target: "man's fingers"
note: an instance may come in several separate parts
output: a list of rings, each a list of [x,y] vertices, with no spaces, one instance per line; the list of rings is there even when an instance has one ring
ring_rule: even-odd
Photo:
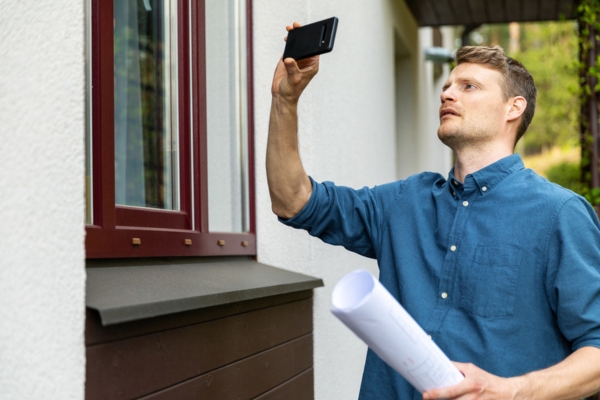
[[[287,25],[286,28],[286,29],[288,32],[294,29],[299,28],[303,25],[302,24],[296,21],[291,25]]]
[[[431,390],[423,393],[423,399],[452,399],[470,392],[469,391],[469,388],[464,385],[460,383],[459,384],[445,388]]]
[[[319,55],[307,58],[298,61],[297,64],[300,71],[301,72],[306,72],[311,74],[312,75],[316,74],[318,72],[319,60]]]

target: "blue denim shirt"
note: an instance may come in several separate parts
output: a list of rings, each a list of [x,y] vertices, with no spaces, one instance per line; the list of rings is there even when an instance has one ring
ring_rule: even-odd
[[[504,377],[516,376],[558,363],[576,349],[586,346],[600,347],[600,226],[595,212],[583,198],[540,177],[524,167],[519,155],[512,155],[466,177],[464,184],[456,181],[451,170],[448,180],[436,173],[422,173],[394,183],[356,190],[327,182],[320,184],[313,181],[313,192],[308,203],[298,215],[282,222],[290,226],[303,229],[326,242],[378,260],[381,282],[399,301],[448,356],[451,360],[472,363],[491,373]],[[360,393],[360,399],[421,399],[420,394],[369,350]]]

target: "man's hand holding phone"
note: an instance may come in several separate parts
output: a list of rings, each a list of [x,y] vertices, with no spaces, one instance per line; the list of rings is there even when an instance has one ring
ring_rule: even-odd
[[[277,67],[273,82],[272,92],[273,96],[283,96],[287,101],[297,102],[302,92],[318,71],[319,65],[319,55],[333,50],[338,21],[336,16],[328,19],[303,26],[297,22],[287,26],[288,36],[284,39],[286,43],[284,54]]]
[[[280,96],[284,99],[291,102],[296,103],[304,90],[308,84],[317,73],[319,66],[319,55],[306,58],[297,61],[290,57],[280,60],[276,68],[273,80],[272,90],[272,94],[275,98]],[[286,30],[290,32],[303,26],[299,22],[295,22],[291,25],[286,26]],[[287,42],[288,37],[283,38]]]

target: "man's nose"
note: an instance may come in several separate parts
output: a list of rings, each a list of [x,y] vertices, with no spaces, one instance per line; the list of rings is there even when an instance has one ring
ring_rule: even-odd
[[[451,85],[443,91],[440,96],[441,102],[442,104],[446,102],[447,101],[454,101],[456,98],[454,91],[454,90]]]

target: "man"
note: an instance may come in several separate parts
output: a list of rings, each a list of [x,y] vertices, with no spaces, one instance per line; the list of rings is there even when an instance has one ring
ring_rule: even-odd
[[[447,179],[436,173],[422,173],[397,182],[358,190],[313,181],[304,171],[299,157],[297,139],[297,105],[300,95],[318,70],[318,56],[301,61],[279,60],[271,88],[273,96],[267,154],[267,172],[273,211],[289,226],[305,229],[322,240],[378,260],[381,281],[465,375],[464,381],[452,387],[424,392],[424,399],[578,399],[600,391],[600,225],[592,208],[582,197],[549,182],[526,169],[513,149],[534,116],[536,89],[531,76],[521,64],[505,55],[500,48],[463,47],[456,53],[457,65],[447,80],[441,95],[439,139],[456,153],[456,162]],[[360,399],[419,399],[421,395],[369,350],[360,391]],[[287,31],[301,26],[295,22]]]

